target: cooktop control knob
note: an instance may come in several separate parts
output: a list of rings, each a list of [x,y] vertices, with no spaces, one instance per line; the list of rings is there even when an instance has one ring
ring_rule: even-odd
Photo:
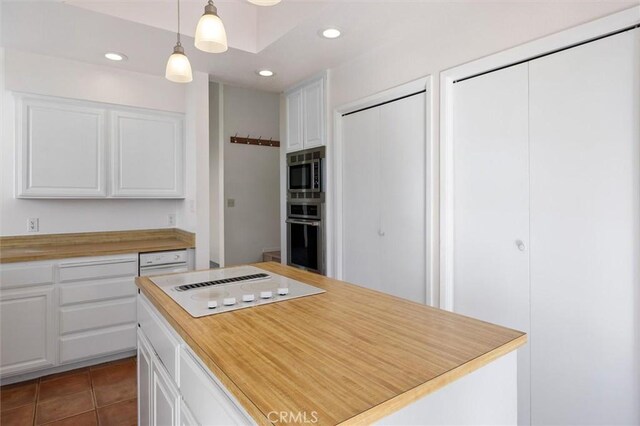
[[[227,306],[231,306],[235,304],[236,304],[236,299],[235,297],[232,297],[228,298],[224,298],[223,301],[223,305]]]
[[[217,301],[213,300],[209,301],[208,301],[207,305],[208,309],[213,309],[217,308]]]
[[[260,297],[263,299],[269,299],[273,297],[273,295],[272,291],[263,291],[260,293]]]
[[[287,295],[289,292],[289,288],[286,288],[282,287],[284,288],[278,288],[277,291],[278,295],[282,295],[280,296]]]
[[[242,297],[242,301],[245,302],[251,302],[255,300],[255,295],[253,294],[244,294]]]

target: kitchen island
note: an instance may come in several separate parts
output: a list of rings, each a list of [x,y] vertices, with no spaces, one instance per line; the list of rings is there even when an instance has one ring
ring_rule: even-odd
[[[325,290],[324,293],[257,307],[198,318],[193,318],[147,277],[136,278],[141,293],[138,313],[142,332],[160,336],[149,318],[156,318],[166,325],[172,341],[180,343],[183,352],[194,355],[191,362],[174,361],[176,351],[155,350],[168,372],[161,375],[173,377],[177,393],[189,393],[190,379],[182,378],[194,360],[210,373],[212,379],[252,422],[263,424],[309,423],[330,425],[334,424],[409,423],[483,422],[482,414],[487,414],[486,421],[516,422],[516,368],[515,349],[526,343],[525,333],[476,320],[275,263],[261,263],[254,266]],[[140,410],[142,425],[148,421],[144,405]],[[155,337],[149,340],[152,346],[167,346]],[[141,392],[146,392],[144,383],[148,374],[143,371]],[[213,420],[200,418],[197,422],[210,424]],[[181,417],[177,408],[169,415]]]

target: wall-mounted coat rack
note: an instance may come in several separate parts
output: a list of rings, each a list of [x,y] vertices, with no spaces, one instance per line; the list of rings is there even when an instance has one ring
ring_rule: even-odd
[[[254,145],[272,147],[280,147],[280,141],[275,141],[271,138],[267,140],[268,139],[262,139],[262,137],[257,138],[251,138],[249,134],[247,137],[238,137],[237,132],[236,135],[230,137],[230,142],[232,143],[248,145]]]

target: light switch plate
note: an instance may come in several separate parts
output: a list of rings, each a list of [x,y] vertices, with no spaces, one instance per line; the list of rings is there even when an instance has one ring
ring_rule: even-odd
[[[29,218],[28,221],[28,232],[39,232],[39,218]]]

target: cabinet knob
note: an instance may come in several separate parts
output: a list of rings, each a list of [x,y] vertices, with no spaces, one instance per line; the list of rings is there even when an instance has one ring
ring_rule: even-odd
[[[385,236],[385,232],[381,229],[378,230],[378,235],[382,237],[383,236]]]
[[[525,251],[526,249],[526,247],[523,241],[521,240],[516,240],[515,244],[519,251]]]

